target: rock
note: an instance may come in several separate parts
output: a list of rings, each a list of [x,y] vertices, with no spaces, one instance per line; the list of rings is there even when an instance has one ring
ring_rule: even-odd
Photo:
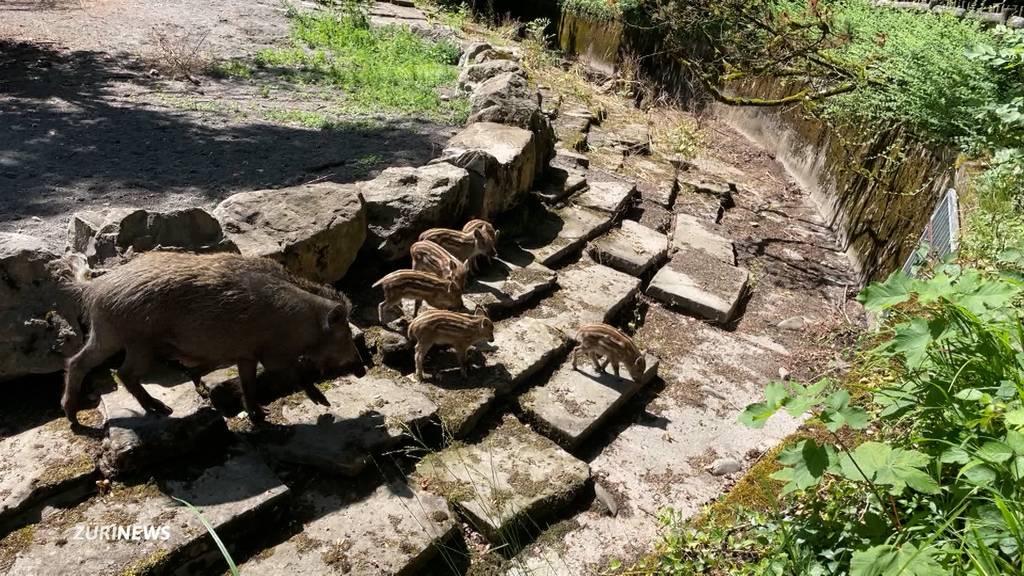
[[[526,313],[528,317],[536,318],[559,331],[568,338],[573,338],[578,326],[585,323],[606,322],[617,316],[622,309],[634,300],[640,284],[639,279],[583,258],[580,262],[559,271],[560,290]]]
[[[488,365],[501,367],[502,379],[492,383],[497,395],[507,395],[522,386],[529,378],[549,365],[567,349],[569,344],[567,337],[543,322],[533,318],[524,317],[512,319],[499,323],[495,328],[495,339],[492,350],[485,354]]]
[[[668,237],[631,220],[624,220],[621,227],[611,231],[591,242],[589,252],[594,260],[620,271],[636,276],[641,276],[665,259],[668,251]]]
[[[476,444],[452,446],[422,459],[415,469],[414,480],[425,483],[427,489],[443,496],[471,523],[494,544],[501,544],[511,540],[518,529],[539,523],[573,500],[584,487],[590,475],[587,464],[573,457],[545,438],[538,435],[508,414],[499,426]]]
[[[649,131],[646,126],[638,124],[628,124],[614,128],[596,127],[591,128],[588,137],[588,144],[591,149],[606,147],[611,148],[626,155],[651,155],[651,143]]]
[[[582,171],[577,169],[565,169],[551,166],[543,178],[540,187],[534,193],[546,203],[556,203],[581,190],[587,186],[586,174]]]
[[[721,476],[738,472],[743,469],[741,463],[735,459],[731,458],[720,458],[715,460],[714,460],[708,468],[709,472],[716,476]]]
[[[624,168],[628,173],[637,175],[637,186],[643,199],[670,209],[674,204],[679,187],[676,176],[678,171],[675,165],[670,161],[641,156],[630,156],[624,159]]]
[[[491,49],[491,45],[487,43],[478,42],[476,43],[472,43],[465,47],[462,54],[458,65],[461,69],[472,63],[475,63],[477,56]]]
[[[288,574],[298,576],[315,576],[345,573],[363,575],[413,575],[421,573],[424,567],[456,532],[454,517],[442,498],[400,481],[396,481],[380,487],[365,496],[360,496],[348,484],[324,486],[328,482],[322,482],[302,494],[297,503],[313,517],[303,525],[301,533],[255,557],[239,567],[241,573],[251,576]]]
[[[437,413],[446,437],[461,439],[469,435],[494,403],[495,399],[493,383],[498,377],[495,370],[491,370],[479,377],[475,372],[470,372],[470,379],[463,379],[458,374],[458,369],[454,368],[445,374],[426,382],[410,382],[411,388],[424,395],[437,406]],[[436,362],[438,352],[432,351],[433,360]],[[447,366],[454,366],[449,361]]]
[[[523,250],[531,254],[535,260],[545,266],[552,267],[579,253],[590,239],[594,238],[609,229],[614,222],[616,215],[571,205],[559,209],[543,211],[531,217],[531,226],[526,234],[515,239],[518,246]]]
[[[503,74],[512,74],[516,76],[525,78],[525,72],[520,64],[510,60],[496,59],[486,61],[481,63],[471,64],[463,68],[460,74],[458,83],[460,88],[468,90],[473,90],[481,83]]]
[[[550,161],[550,166],[565,169],[581,169],[586,170],[589,166],[589,159],[585,155],[560,147],[556,149],[554,158]]]
[[[15,432],[6,430],[0,441],[0,494],[0,533],[6,533],[5,526],[19,515],[36,507],[56,495],[69,495],[71,500],[94,491],[97,467],[94,459],[99,450],[99,442],[90,436],[73,432],[67,420],[61,416],[46,423]],[[81,415],[83,423],[93,420],[98,424],[100,417],[95,411],[83,411]],[[0,570],[4,569],[0,555]]]
[[[778,327],[785,330],[796,331],[802,330],[807,324],[807,319],[802,316],[793,316],[782,321],[777,324]]]
[[[368,13],[371,26],[378,28],[382,27],[395,26],[406,28],[430,40],[437,41],[457,41],[458,37],[455,31],[448,27],[430,21],[425,14],[419,9],[406,3],[376,1],[369,4]]]
[[[403,167],[386,169],[375,179],[359,183],[358,188],[364,197],[368,230],[364,249],[373,251],[379,257],[390,261],[408,257],[409,248],[426,229],[434,227],[460,227],[469,199],[469,174],[463,169],[444,162],[417,168]]]
[[[177,249],[193,252],[237,251],[236,246],[225,236],[218,219],[199,207],[165,212],[154,212],[138,209],[114,209],[103,212],[89,211],[75,213],[69,224],[69,243],[74,250],[85,254],[90,263],[94,265],[123,256],[129,251],[136,253],[158,249]]]
[[[268,515],[288,497],[288,490],[257,456],[243,452],[198,474],[177,470],[174,479],[161,479],[134,486],[116,486],[105,494],[96,495],[74,507],[58,509],[41,521],[9,535],[0,542],[0,549],[12,550],[0,568],[10,575],[67,574],[80,573],[83,567],[96,574],[124,574],[163,573],[205,553],[216,553],[208,532],[196,514],[170,497],[175,497],[194,504],[222,540],[232,542],[250,532],[265,530]],[[110,524],[153,531],[149,537],[119,538],[115,536],[100,539],[96,531]],[[94,538],[76,537],[78,526],[90,531]],[[209,569],[195,573],[215,573]]]
[[[492,264],[479,270],[464,292],[464,299],[471,310],[478,306],[482,306],[492,315],[509,312],[522,308],[556,286],[556,274],[548,268],[531,260],[528,255],[506,252],[501,257],[493,259]]]
[[[610,175],[600,175],[592,171],[588,176],[589,188],[571,198],[571,202],[578,206],[612,214],[618,214],[623,212],[636,193],[635,183],[625,181]]]
[[[525,198],[532,186],[539,164],[533,133],[521,128],[488,122],[473,123],[450,140],[441,157],[431,163],[447,162],[466,169],[470,175],[470,181],[468,215],[489,219],[512,208]]]
[[[594,487],[596,499],[604,506],[610,516],[614,517],[618,515],[619,505],[614,495],[599,482],[595,482]]]
[[[658,359],[649,355],[645,355],[647,367],[640,381],[633,381],[625,367],[621,367],[621,377],[616,377],[609,366],[605,372],[598,372],[588,358],[581,358],[577,368],[573,369],[571,360],[566,361],[545,384],[529,391],[520,400],[521,408],[559,443],[571,450],[579,446],[644,386],[657,375]]]
[[[779,378],[783,381],[789,381],[791,376],[790,371],[783,367],[780,367],[778,372]]]
[[[570,115],[560,114],[552,123],[557,141],[564,143],[566,147],[575,150],[587,150],[588,142],[587,134],[592,123],[592,117],[588,116]]]
[[[222,202],[215,211],[230,239],[236,244],[243,255],[271,257],[293,272],[319,282],[334,282],[342,278],[355,258],[367,235],[367,219],[365,207],[353,186],[328,183],[319,183],[282,189],[245,192],[233,195]]]
[[[363,470],[370,456],[396,446],[406,433],[415,434],[437,417],[437,406],[426,397],[405,384],[385,378],[368,375],[361,378],[341,378],[327,384],[323,393],[331,405],[325,407],[310,401],[302,391],[277,401],[269,407],[271,422],[284,427],[282,438],[260,436],[257,442],[280,460],[314,467],[352,477]]]
[[[222,417],[207,401],[200,397],[190,379],[179,374],[166,373],[155,377],[150,377],[141,385],[154,397],[173,409],[173,415],[167,416],[146,413],[123,385],[117,385],[112,391],[102,395],[100,409],[105,419],[106,436],[103,441],[99,464],[104,476],[111,478],[142,470],[152,465],[184,456],[216,434],[227,432]]]
[[[736,265],[735,251],[733,242],[709,230],[707,226],[696,217],[683,213],[676,213],[674,217],[672,239],[673,247],[677,249],[690,248],[703,251],[720,261],[731,266]]]
[[[744,269],[728,265],[700,250],[686,249],[679,251],[666,266],[655,275],[647,289],[648,295],[668,305],[677,307],[696,316],[721,324],[727,324],[732,321],[747,288],[749,273]]]
[[[541,98],[538,92],[530,89],[524,73],[504,73],[492,77],[476,85],[469,98],[471,109],[468,121],[472,123],[488,122],[508,125],[528,130],[534,134],[533,144],[536,161],[533,178],[539,177],[554,154],[555,135],[549,119],[542,111]]]
[[[71,275],[66,263],[40,239],[26,235],[0,232],[0,300],[0,381],[33,374],[44,374],[63,370],[65,357],[75,354],[82,345],[82,328],[79,323],[79,307],[74,293],[65,282]]]

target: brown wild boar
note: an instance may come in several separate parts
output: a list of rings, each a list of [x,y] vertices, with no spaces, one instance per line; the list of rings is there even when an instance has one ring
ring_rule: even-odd
[[[465,289],[466,284],[467,272],[465,264],[454,257],[446,250],[432,241],[418,241],[411,246],[410,253],[413,270],[431,273],[441,278],[450,279],[459,284],[460,288]]]
[[[478,308],[476,314],[470,314],[438,310],[427,311],[411,322],[408,329],[408,337],[415,342],[415,372],[417,380],[423,381],[423,365],[427,354],[434,345],[451,345],[455,350],[463,377],[467,376],[466,363],[466,355],[469,347],[478,342],[487,341],[494,342],[494,325],[484,312],[482,308]]]
[[[498,237],[498,233],[492,224],[486,220],[478,219],[474,219],[467,222],[461,230],[465,233],[471,233],[476,229],[480,229],[488,239],[492,247],[491,253],[483,254],[489,265],[493,256],[495,255]]]
[[[490,235],[480,226],[468,232],[442,228],[433,228],[422,233],[419,238],[420,241],[429,240],[439,245],[460,261],[467,262],[471,272],[476,270],[475,258],[483,254],[489,258],[496,255],[496,238]]]
[[[123,384],[147,412],[170,414],[171,409],[148,394],[139,383],[155,358],[166,357],[196,370],[193,375],[226,363],[238,364],[244,407],[254,421],[261,421],[265,413],[255,400],[254,385],[259,362],[269,371],[290,370],[301,357],[324,369],[334,369],[358,357],[348,322],[351,305],[347,298],[331,288],[294,276],[272,260],[229,254],[198,255],[170,252],[146,253],[96,279],[86,280],[87,270],[83,264],[76,265],[76,283],[91,329],[86,345],[67,362],[62,406],[70,422],[76,423],[83,378],[93,368],[123,349],[126,357],[118,373]],[[304,383],[305,392],[315,401],[326,404],[326,399],[311,383]]]
[[[620,376],[619,364],[625,364],[630,375],[634,382],[639,382],[646,368],[646,362],[644,356],[629,337],[614,327],[600,323],[584,324],[579,327],[575,338],[579,343],[573,353],[572,366],[576,368],[579,355],[585,354],[590,358],[598,372],[603,372],[610,362],[613,366],[616,377]],[[602,356],[606,357],[603,363],[599,361]]]
[[[378,320],[383,325],[385,310],[389,308],[398,308],[401,315],[401,303],[403,299],[411,299],[415,301],[413,316],[415,318],[423,301],[436,308],[454,309],[463,307],[461,287],[454,280],[441,278],[429,273],[412,270],[398,270],[385,276],[373,284],[373,288],[380,286],[384,289],[384,300],[378,305]]]

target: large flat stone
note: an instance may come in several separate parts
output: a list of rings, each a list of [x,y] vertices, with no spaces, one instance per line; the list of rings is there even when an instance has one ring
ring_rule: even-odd
[[[410,387],[424,395],[437,406],[437,412],[445,437],[460,439],[470,434],[483,417],[490,409],[495,400],[494,382],[504,380],[495,368],[480,375],[471,368],[469,380],[459,377],[457,366],[450,362],[450,370],[426,382],[410,382]],[[431,354],[436,358],[437,353],[432,350]]]
[[[578,169],[572,168],[549,167],[538,189],[533,192],[546,203],[557,203],[587,186],[586,172]]]
[[[35,576],[41,574],[148,574],[161,572],[211,550],[213,545],[200,519],[186,507],[172,500],[172,496],[185,500],[197,508],[228,545],[246,530],[259,530],[266,515],[286,498],[288,490],[259,458],[250,453],[244,453],[196,474],[177,473],[175,479],[158,479],[145,484],[126,487],[116,486],[107,493],[95,496],[72,508],[58,509],[38,523],[26,527],[0,540],[0,572],[11,575]],[[113,537],[87,539],[78,531],[88,529],[90,534],[113,524],[121,527],[158,530],[166,526],[166,539],[159,533],[148,540],[140,534],[134,539]]]
[[[587,242],[610,228],[614,221],[615,215],[573,206],[568,206],[540,213],[531,223],[529,235],[517,239],[518,246],[532,255],[537,262],[549,267],[557,265],[581,251]]]
[[[620,367],[622,377],[616,377],[610,365],[605,372],[597,372],[589,359],[581,357],[577,368],[573,369],[571,360],[567,360],[544,385],[532,389],[520,399],[520,406],[557,441],[570,450],[576,448],[613,415],[641,388],[657,376],[658,359],[648,354],[646,358],[646,369],[640,381],[633,381],[625,366]]]
[[[4,525],[20,514],[36,507],[52,496],[65,493],[86,494],[94,488],[93,482],[97,476],[96,457],[100,447],[98,441],[88,436],[73,432],[66,418],[62,416],[47,423],[23,430],[0,439],[0,534]],[[95,410],[82,412],[80,418],[83,424],[99,423],[101,418]]]
[[[573,337],[578,326],[585,323],[610,321],[627,305],[634,300],[640,285],[640,279],[586,259],[559,271],[559,291],[526,313],[526,316],[538,319],[569,337]]]
[[[620,228],[612,229],[606,234],[591,242],[589,251],[592,258],[601,263],[635,276],[642,275],[665,259],[668,251],[668,237],[633,220],[624,220]]]
[[[532,376],[545,367],[565,351],[568,346],[568,339],[562,334],[541,321],[533,318],[524,317],[509,320],[498,324],[495,329],[495,340],[493,344],[493,350],[485,354],[488,364],[499,368],[501,376],[494,384],[497,395],[506,395],[519,388]]]
[[[427,425],[437,417],[437,405],[402,380],[370,375],[360,378],[348,377],[335,380],[323,385],[321,389],[331,405],[327,407],[315,404],[300,392],[274,402],[269,408],[271,423],[280,425],[282,429],[259,432],[254,440],[280,460],[314,467],[346,475],[356,475],[364,469],[371,455],[396,446],[407,432],[415,434],[417,430]]]
[[[343,277],[359,251],[367,235],[366,210],[354,186],[329,183],[319,183],[281,189],[244,192],[231,196],[219,204],[214,212],[229,239],[233,241],[243,255],[269,257],[279,262],[293,272],[319,282],[335,282]]]
[[[578,152],[561,147],[555,149],[555,157],[550,161],[550,166],[566,169],[577,169],[586,170],[589,166],[589,160],[587,156]]]
[[[106,477],[113,477],[141,470],[148,466],[164,461],[185,456],[214,433],[227,431],[223,419],[210,403],[200,396],[191,380],[180,374],[167,372],[148,378],[142,385],[155,398],[173,409],[173,414],[169,416],[147,413],[123,385],[119,385],[112,391],[102,395],[100,409],[105,419],[106,436],[98,465]]]
[[[541,522],[574,498],[585,485],[590,476],[587,464],[571,456],[549,440],[535,433],[508,414],[502,423],[476,444],[453,446],[424,458],[417,466],[414,478],[428,489],[443,496],[493,543],[502,543],[519,527]]]
[[[732,266],[736,265],[735,249],[732,241],[716,233],[710,229],[711,223],[705,223],[695,216],[683,213],[676,213],[674,217],[672,237],[672,244],[675,249],[690,248],[703,251],[723,262]]]
[[[472,309],[476,306],[483,306],[490,314],[505,313],[522,308],[556,286],[556,274],[547,267],[532,261],[530,256],[519,251],[509,251],[494,259],[491,265],[482,268],[469,284],[464,292],[464,299],[467,303],[467,308]]]
[[[625,181],[610,175],[600,176],[592,171],[588,176],[588,188],[571,198],[571,202],[578,206],[606,213],[617,214],[623,212],[636,193],[636,183]]]
[[[358,183],[358,187],[366,202],[368,233],[364,249],[372,250],[377,256],[386,260],[394,260],[407,257],[410,247],[424,230],[434,227],[453,227],[460,226],[469,201],[469,175],[466,170],[446,163],[440,163],[417,168],[407,167],[386,168],[376,179]]]
[[[747,289],[749,274],[747,270],[724,263],[702,250],[682,249],[673,256],[672,260],[655,275],[647,289],[648,295],[666,304],[708,320],[726,325],[732,320]]]
[[[259,555],[239,567],[241,573],[250,576],[268,575],[318,576],[337,573],[380,576],[390,575],[413,576],[420,573],[425,564],[431,560],[456,530],[454,518],[443,498],[401,482],[396,482],[380,487],[367,495],[354,493],[351,488],[317,486],[303,493],[298,500],[299,506],[314,518],[304,524],[301,533]]]
[[[489,219],[517,205],[530,192],[539,164],[533,133],[526,129],[490,122],[476,122],[468,126],[450,140],[441,157],[432,162],[447,162],[467,170],[470,174],[469,215]]]

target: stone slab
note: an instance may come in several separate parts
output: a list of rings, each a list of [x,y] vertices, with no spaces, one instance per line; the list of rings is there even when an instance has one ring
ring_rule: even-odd
[[[704,222],[695,216],[683,213],[676,213],[674,216],[672,236],[672,246],[676,249],[689,248],[702,250],[717,259],[731,266],[736,265],[735,249],[732,241],[714,232],[710,229],[713,224]]]
[[[92,574],[147,574],[167,571],[173,566],[211,550],[213,545],[200,519],[186,507],[171,499],[175,496],[193,504],[229,545],[241,532],[260,527],[263,519],[288,496],[289,491],[258,456],[243,452],[197,474],[176,473],[176,479],[152,480],[148,483],[131,486],[116,485],[107,493],[97,495],[74,507],[56,510],[38,523],[30,525],[0,540],[0,572],[8,575],[77,574],[85,570]],[[96,538],[76,537],[80,530],[88,529],[92,534],[110,524],[131,528],[158,530],[166,526],[166,538],[161,534],[149,538]]]
[[[409,377],[409,386],[426,397],[437,406],[437,414],[445,437],[460,439],[469,435],[495,402],[495,394],[492,384],[497,377],[494,373],[479,375],[471,370],[469,379],[464,379],[459,376],[458,369],[455,368],[427,382],[415,382]]]
[[[520,387],[532,376],[550,364],[568,348],[568,339],[564,335],[543,322],[533,318],[521,317],[499,323],[495,329],[495,339],[492,350],[488,351],[485,356],[489,365],[499,367],[501,376],[493,385],[497,395],[507,395]]]
[[[610,127],[591,127],[588,137],[589,146],[593,149],[600,148],[610,148],[625,155],[651,155],[651,140],[648,127],[640,124],[625,124],[620,126]]]
[[[493,543],[502,543],[520,526],[538,524],[575,498],[589,480],[589,467],[563,450],[546,438],[537,434],[510,415],[506,415],[501,424],[475,444],[453,446],[426,457],[417,465],[414,479],[427,489],[443,496]]]
[[[101,396],[100,410],[105,419],[106,436],[103,440],[99,466],[105,476],[114,477],[141,470],[149,466],[186,455],[215,433],[226,432],[224,420],[215,408],[199,395],[191,379],[170,371],[148,377],[142,385],[153,397],[172,408],[173,413],[169,416],[146,413],[124,386],[119,384],[114,390]]]
[[[700,317],[721,324],[727,324],[732,321],[740,303],[746,292],[750,273],[742,268],[731,266],[700,250],[684,249],[676,253],[670,262],[655,275],[646,291],[648,295],[664,303]]]
[[[555,287],[557,275],[547,267],[532,261],[529,255],[518,251],[508,251],[497,258],[493,259],[492,264],[481,268],[464,292],[464,303],[468,309],[473,310],[477,306],[483,306],[489,314],[506,313],[520,309]]]
[[[601,178],[592,172],[588,177],[588,188],[572,197],[571,201],[574,205],[610,214],[618,214],[624,211],[629,203],[633,198],[637,191],[635,183],[608,176]]]
[[[567,360],[552,376],[547,383],[529,391],[520,400],[520,406],[557,441],[570,450],[579,446],[644,386],[656,377],[659,363],[658,359],[646,353],[646,370],[639,381],[633,381],[624,366],[620,368],[622,377],[616,377],[610,365],[604,372],[598,372],[589,359],[581,357],[577,368],[573,369],[571,360]]]
[[[356,475],[364,469],[371,455],[396,446],[408,431],[413,432],[430,424],[437,416],[437,406],[428,398],[400,379],[383,377],[370,374],[360,378],[350,377],[340,378],[320,386],[331,406],[315,405],[302,391],[274,402],[268,408],[270,422],[279,425],[282,429],[257,432],[253,440],[280,460],[314,467],[346,475]]]
[[[569,196],[587,187],[586,173],[580,169],[571,168],[549,167],[538,190],[533,191],[535,195],[548,204],[560,202]]]
[[[626,273],[636,276],[641,276],[666,258],[668,250],[668,237],[633,220],[624,220],[620,228],[613,229],[590,243],[589,253],[594,260]]]
[[[546,211],[537,217],[531,224],[530,236],[517,239],[518,246],[532,255],[537,262],[548,267],[556,266],[581,251],[587,242],[610,228],[614,221],[615,215],[575,206],[567,206],[554,210]]]
[[[537,318],[569,338],[573,337],[578,326],[585,323],[610,321],[627,305],[634,300],[640,285],[640,279],[584,258],[579,262],[560,271],[559,276],[560,290],[526,313],[527,317]]]
[[[415,576],[437,554],[440,548],[456,531],[454,518],[443,498],[396,480],[378,488],[367,495],[356,493],[350,488],[317,486],[303,493],[298,500],[299,506],[315,518],[304,524],[301,533],[259,555],[239,567],[241,573],[250,576],[277,576],[285,574],[296,576],[320,576],[325,574],[344,573],[371,576]]]
[[[561,147],[555,149],[555,157],[550,161],[550,166],[566,169],[572,168],[586,170],[589,166],[589,160],[587,156],[578,152]]]
[[[72,431],[66,418],[62,415],[50,421],[0,438],[0,534],[4,525],[20,514],[36,507],[52,496],[68,492],[87,493],[94,488],[93,483],[97,476],[96,456],[101,444],[95,439]],[[80,421],[85,425],[98,424],[102,418],[96,411],[80,411]]]

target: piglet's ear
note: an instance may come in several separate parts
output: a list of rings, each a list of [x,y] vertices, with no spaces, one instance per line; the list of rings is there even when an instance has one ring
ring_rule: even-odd
[[[473,229],[473,234],[475,239],[479,242],[483,242],[486,240],[486,236],[481,228],[478,227]]]

